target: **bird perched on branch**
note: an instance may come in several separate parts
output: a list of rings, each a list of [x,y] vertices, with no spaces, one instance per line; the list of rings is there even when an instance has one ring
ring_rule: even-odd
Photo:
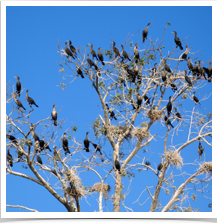
[[[139,109],[141,106],[143,99],[143,98],[138,92],[137,97],[137,106],[138,104],[137,108]]]
[[[68,43],[69,41],[69,47],[72,53],[73,53],[73,58],[76,59],[74,57],[78,57],[77,56],[76,48],[72,45],[70,40],[67,40]]]
[[[172,110],[172,104],[171,100],[172,96],[170,96],[169,99],[169,101],[166,107],[167,108],[168,116],[169,117]]]
[[[72,57],[74,59],[76,58],[74,57],[72,52],[67,48],[67,42],[65,42],[65,52],[68,58],[69,57]]]
[[[39,107],[32,98],[28,96],[28,94],[29,90],[26,90],[26,98],[31,108],[32,108],[32,105],[36,105],[34,106]]]
[[[145,43],[145,39],[147,38],[148,32],[148,27],[153,23],[148,23],[147,27],[144,29],[142,35],[143,43]]]
[[[10,135],[9,136],[6,132],[6,138],[7,138],[12,141],[12,142],[18,146],[19,145],[17,140],[14,136]]]
[[[105,65],[103,55],[100,51],[102,48],[98,48],[98,57],[102,64],[103,65]]]
[[[91,68],[92,66],[96,69],[94,70],[98,70],[98,68],[96,64],[90,59],[89,58],[90,53],[89,55],[88,53],[87,57],[87,61]]]
[[[99,145],[95,144],[90,141],[89,142],[94,146],[95,150],[95,154],[97,151],[101,154],[99,155],[102,155],[101,150]]]
[[[186,48],[184,53],[182,54],[181,59],[186,60],[188,52],[189,52],[188,49],[188,44],[186,44]]]
[[[89,142],[88,137],[89,132],[87,132],[86,135],[86,137],[84,141],[84,146],[86,150],[86,152],[89,152],[89,144],[90,140]]]
[[[140,60],[140,56],[138,50],[137,51],[138,45],[138,43],[136,43],[134,49],[134,51],[135,63],[139,62],[137,61]]]
[[[182,117],[180,113],[178,113],[176,108],[174,108],[176,117],[178,118],[177,121],[180,121],[178,120],[183,118]]]
[[[205,148],[203,148],[201,143],[201,139],[199,137],[199,145],[198,150],[199,158],[200,160],[203,153],[204,149]]]
[[[181,42],[177,35],[177,32],[175,31],[171,32],[175,34],[175,42],[177,46],[175,47],[178,47],[179,46],[182,51],[183,49],[183,48],[181,44]]]
[[[10,149],[8,149],[7,154],[7,161],[8,161],[10,166],[13,167],[13,159],[11,154],[10,153]]]
[[[190,78],[187,76],[187,71],[185,69],[184,73],[184,77],[189,86],[193,87],[192,86],[192,83]]]
[[[79,75],[83,78],[84,78],[83,73],[79,66],[77,64],[76,69],[76,70],[78,74]]]
[[[158,170],[157,175],[159,175],[159,172],[162,170],[163,166],[163,156],[159,156],[161,157],[161,162],[158,166]]]
[[[61,139],[62,143],[62,146],[65,152],[65,154],[66,156],[68,152],[70,155],[70,152],[68,146],[68,139],[66,138],[66,134],[68,133],[64,133],[64,136],[62,140]]]
[[[109,108],[108,104],[105,104],[109,113],[111,120],[114,118],[116,121],[117,119],[117,117],[116,119],[115,114],[113,110],[109,109]]]
[[[92,56],[94,60],[94,56],[98,62],[98,60],[99,60],[97,56],[95,51],[93,49],[93,45],[94,44],[90,43],[86,45],[89,46],[90,44],[91,48],[90,51],[92,55]]]
[[[164,59],[163,58],[162,62],[164,69],[168,72],[172,74],[172,72],[170,68],[166,63],[166,60]]]
[[[51,114],[52,118],[52,119],[54,122],[54,126],[57,126],[57,113],[55,109],[56,106],[57,108],[57,105],[53,105],[53,109]]]
[[[14,77],[17,78],[16,89],[17,96],[20,97],[21,89],[21,85],[20,78],[17,76]]]
[[[119,50],[115,47],[115,44],[117,44],[113,41],[110,42],[113,43],[113,51],[115,54],[115,59],[117,57],[121,57],[120,54]]]
[[[119,161],[117,160],[117,156],[118,155],[114,154],[115,162],[114,161],[115,169],[118,170],[119,174],[121,174],[120,167],[121,169]]]
[[[169,118],[166,116],[164,116],[165,124],[168,125],[170,125],[173,129],[174,127],[171,122]]]
[[[41,157],[39,156],[40,152],[37,156],[37,162],[42,165],[43,165]]]
[[[120,45],[122,49],[122,54],[124,58],[124,59],[128,59],[130,62],[131,60],[126,52],[125,50],[124,52],[124,48],[123,45]]]
[[[193,92],[193,94],[192,98],[196,105],[199,103],[201,105],[199,101],[199,100],[195,95],[196,92]]]
[[[22,109],[26,110],[22,104],[17,98],[17,95],[14,93],[11,94],[14,95],[14,100],[18,107],[18,109],[20,108],[24,108]]]

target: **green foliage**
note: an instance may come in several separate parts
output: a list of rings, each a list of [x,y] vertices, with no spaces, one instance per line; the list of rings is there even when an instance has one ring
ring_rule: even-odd
[[[187,99],[187,93],[183,93],[181,97],[183,99]]]
[[[167,25],[171,25],[171,23],[169,22],[167,22]]]
[[[78,127],[74,126],[72,129],[73,132],[77,131]]]
[[[99,83],[99,87],[102,87],[100,88],[105,87],[104,81],[100,81]]]
[[[104,53],[107,57],[108,55],[110,60],[111,59],[113,54],[112,51],[108,50],[104,51]]]
[[[197,195],[192,193],[192,200],[195,201],[197,200]]]
[[[25,145],[29,146],[33,146],[31,145],[33,144],[31,140],[27,138],[25,141]]]
[[[143,127],[147,127],[147,122],[142,122],[141,125]]]
[[[71,139],[72,138],[71,135],[68,135],[68,139]]]
[[[151,164],[148,160],[147,162],[146,160],[145,165],[150,166]]]

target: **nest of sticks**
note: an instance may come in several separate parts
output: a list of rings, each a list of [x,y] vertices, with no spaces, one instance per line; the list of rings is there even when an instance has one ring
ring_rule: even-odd
[[[168,162],[173,166],[178,166],[176,167],[181,168],[183,164],[183,162],[182,158],[179,153],[178,153],[175,151],[169,151],[167,152],[165,157]]]
[[[108,193],[109,192],[111,188],[110,185],[107,184],[95,183],[93,187],[92,188],[92,192],[99,192]]]
[[[203,173],[206,172],[208,174],[212,174],[212,162],[205,162],[200,166],[199,170]]]
[[[161,119],[163,115],[163,112],[159,110],[156,110],[152,108],[153,109],[150,109],[147,113],[147,115],[152,121],[153,122],[157,121]]]
[[[149,132],[147,128],[148,127],[143,127],[139,128],[141,127],[135,127],[137,128],[133,128],[131,132],[132,137],[134,138],[138,138],[139,140],[143,140],[148,138],[149,136]]]

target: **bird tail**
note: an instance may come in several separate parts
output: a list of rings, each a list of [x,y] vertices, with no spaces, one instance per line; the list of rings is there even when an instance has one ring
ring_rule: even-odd
[[[117,120],[117,119],[114,115],[114,119]]]
[[[36,104],[35,103],[36,107],[40,107]]]
[[[180,49],[183,50],[183,48],[180,44]]]
[[[84,78],[83,74],[81,74],[81,77]]]
[[[106,65],[105,64],[102,60],[102,65]]]
[[[27,110],[23,107],[21,107],[25,110]]]
[[[143,43],[145,43],[145,38],[143,38]]]
[[[11,162],[10,161],[10,166],[13,167],[13,163]]]
[[[58,121],[54,120],[54,126],[57,126],[57,122]]]
[[[17,92],[17,96],[20,97],[20,92]]]
[[[131,60],[128,56],[128,60],[131,61]]]
[[[173,123],[170,124],[173,129],[175,127],[171,124]]]

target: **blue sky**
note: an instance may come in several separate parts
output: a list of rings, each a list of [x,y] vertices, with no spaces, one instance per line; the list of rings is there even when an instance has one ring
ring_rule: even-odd
[[[167,28],[163,42],[165,48],[163,52],[166,56],[168,51],[172,51],[175,45],[173,31],[177,31],[178,36],[181,40],[188,37],[183,44],[188,43],[192,52],[200,51],[197,55],[201,55],[201,61],[206,62],[212,58],[212,7],[206,7],[109,7],[7,7],[6,11],[7,15],[6,32],[6,82],[13,86],[16,82],[15,76],[19,76],[23,87],[30,90],[29,94],[40,107],[35,109],[31,116],[31,120],[34,124],[39,120],[49,117],[54,104],[58,105],[57,110],[61,109],[57,120],[68,119],[60,132],[57,142],[66,129],[70,129],[71,123],[79,128],[75,134],[77,141],[83,142],[86,132],[90,131],[89,139],[94,139],[93,130],[89,127],[102,112],[102,108],[95,92],[88,79],[78,78],[63,91],[59,85],[60,82],[68,83],[72,78],[62,76],[59,64],[61,58],[57,51],[57,38],[63,47],[66,40],[70,39],[75,47],[86,47],[87,43],[92,43],[96,52],[99,46],[104,50],[111,49],[111,40],[115,41],[118,47],[124,43],[128,34],[133,36],[130,41],[139,45],[139,49],[143,48],[142,40],[137,31],[140,27],[140,34],[147,24],[151,22],[148,37],[154,40],[161,38],[167,22],[172,23]],[[63,205],[58,202],[42,187],[19,177],[7,176],[6,194],[7,204],[18,204],[46,212],[61,212],[66,211]],[[142,185],[147,179],[151,179],[155,187],[158,178],[149,171],[136,172],[136,178],[131,185],[133,189],[125,203],[138,211],[140,205],[132,203],[136,200],[143,189]],[[154,166],[160,162],[160,155],[164,152],[158,148],[162,139],[151,144],[146,155]],[[98,195],[94,194],[87,197],[89,204],[83,198],[81,202],[82,211],[92,212],[99,209],[96,200]],[[188,163],[196,158],[198,143],[195,143],[183,152],[184,162]],[[192,203],[192,207],[207,212],[212,211],[208,206],[211,201],[198,195],[198,201]],[[84,186],[90,186],[99,181],[92,172],[81,177]],[[203,109],[195,107],[205,114],[212,111],[211,97],[202,103]],[[208,83],[199,93],[198,97],[202,98],[205,94],[209,95],[212,91],[212,84]],[[204,144],[207,162],[212,159],[210,147]],[[25,108],[29,111],[29,106],[25,100],[25,90],[20,98]],[[17,164],[13,170],[28,173],[30,171],[21,169],[23,164]],[[185,108],[193,108],[194,104],[191,100],[183,102]],[[111,145],[105,144],[104,151],[111,156],[112,152]],[[170,198],[162,192],[159,199],[165,202]],[[149,211],[150,200],[142,207],[141,211]],[[112,186],[111,195],[114,191],[114,181],[109,177],[107,182]],[[183,137],[186,137],[185,133],[180,133],[179,137],[176,138],[177,142],[182,141]],[[133,55],[133,50],[127,43],[125,50]],[[11,111],[14,101],[7,106],[7,114]],[[165,127],[160,126],[161,137],[165,135]],[[20,212],[23,210],[7,208],[7,212],[14,211]],[[182,62],[180,69],[186,69],[186,62]],[[151,129],[153,135],[158,125],[154,125]],[[196,169],[188,166],[183,168],[192,171]],[[66,74],[71,75],[70,70],[64,67]],[[125,190],[129,182],[127,178],[122,181],[127,183]],[[112,205],[108,204],[109,211],[112,211]],[[176,63],[171,63],[171,69],[175,67]],[[148,195],[144,194],[143,203]],[[183,182],[179,178],[177,185]],[[40,132],[40,127],[37,127],[36,132]],[[170,93],[164,97],[166,101]],[[154,67],[152,62],[149,68]],[[192,160],[190,154],[194,154]],[[121,211],[125,211],[122,205]],[[204,66],[209,67],[207,62]],[[15,154],[15,149],[11,155]],[[145,46],[150,43],[146,42]],[[140,118],[137,123],[141,122]]]

